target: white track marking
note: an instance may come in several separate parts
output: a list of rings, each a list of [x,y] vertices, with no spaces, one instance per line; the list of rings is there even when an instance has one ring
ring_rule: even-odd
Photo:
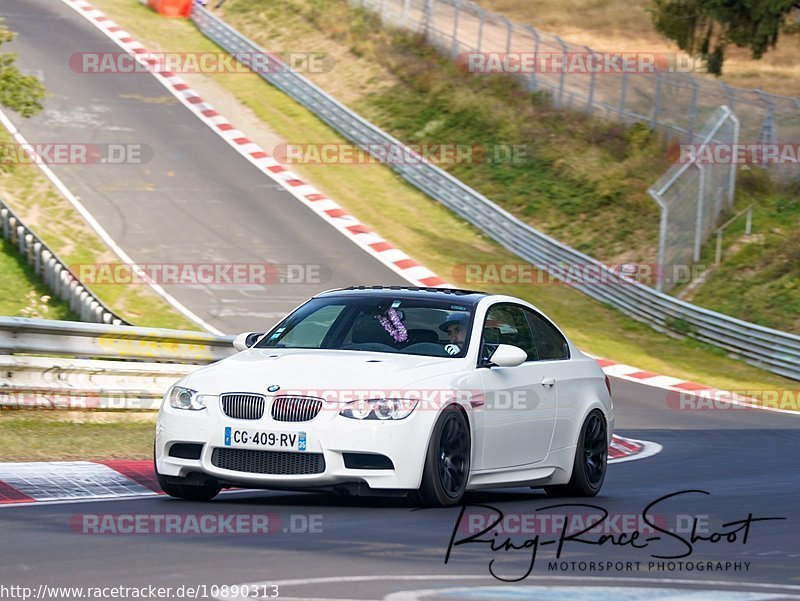
[[[42,172],[59,191],[81,215],[92,228],[122,261],[130,265],[134,271],[144,276],[143,270],[132,259],[113,239],[103,227],[51,169],[43,162],[24,137],[7,117],[4,112],[0,109],[0,122],[29,155]],[[153,282],[150,278],[143,277],[154,291],[182,314],[208,331],[216,335],[224,335],[221,331],[207,323],[182,304],[159,285]]]

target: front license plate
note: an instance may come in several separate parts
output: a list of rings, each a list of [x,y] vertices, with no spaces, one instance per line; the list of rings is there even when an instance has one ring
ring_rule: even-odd
[[[224,436],[224,445],[229,447],[248,448],[271,448],[284,450],[307,451],[307,441],[306,432],[284,432],[252,430],[229,427],[225,427]]]

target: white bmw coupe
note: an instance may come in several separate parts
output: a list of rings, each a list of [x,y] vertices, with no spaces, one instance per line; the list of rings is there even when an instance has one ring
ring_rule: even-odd
[[[355,287],[320,293],[297,308],[267,333],[241,333],[233,343],[239,353],[192,373],[168,389],[159,412],[155,444],[155,465],[160,485],[167,494],[184,499],[208,500],[227,487],[297,490],[326,490],[349,494],[413,495],[425,505],[457,505],[467,490],[518,486],[543,488],[550,494],[593,497],[603,485],[614,418],[610,384],[596,362],[579,351],[548,318],[533,306],[517,298],[453,289],[392,287]]]

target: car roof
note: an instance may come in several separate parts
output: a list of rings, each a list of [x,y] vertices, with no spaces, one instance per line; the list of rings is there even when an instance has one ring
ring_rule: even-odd
[[[486,292],[453,288],[398,286],[352,286],[348,287],[330,290],[315,295],[315,298],[333,296],[385,296],[389,294],[394,297],[401,298],[443,298],[458,298],[459,303],[476,304],[482,299],[490,295]]]

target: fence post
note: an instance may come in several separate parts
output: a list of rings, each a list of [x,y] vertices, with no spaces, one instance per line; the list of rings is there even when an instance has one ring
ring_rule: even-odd
[[[404,0],[403,5],[403,14],[401,20],[401,27],[406,26],[408,20],[410,9],[410,4],[411,0]]]
[[[483,37],[483,32],[486,14],[484,10],[479,7],[476,7],[478,12],[479,18],[479,24],[477,46],[477,52],[479,53],[481,52]]]
[[[691,97],[691,103],[689,109],[688,122],[687,126],[689,142],[693,142],[695,125],[697,113],[697,83],[694,77],[688,74],[684,74],[688,80],[692,88]]]
[[[728,196],[728,206],[729,208],[733,207],[735,192],[737,169],[737,165],[736,161],[732,161],[729,175]],[[728,116],[731,120],[734,126],[733,143],[738,145],[740,133],[740,123],[730,107],[726,105],[725,109],[728,111]]]
[[[628,86],[628,70],[623,68],[621,88],[620,93],[619,112],[623,117],[626,113],[625,108],[627,88]]]
[[[530,34],[534,37],[535,41],[533,63],[534,67],[530,74],[529,81],[529,92],[535,92],[538,86],[537,77],[538,57],[540,45],[540,36],[537,30],[531,26],[526,26],[526,28]]]
[[[726,106],[732,111],[734,107],[734,93],[731,87],[724,83],[725,82],[720,82],[720,86],[721,86],[725,93],[727,102]]]
[[[699,262],[701,249],[702,239],[704,214],[703,212],[705,200],[705,182],[706,174],[705,169],[701,164],[694,162],[693,164],[700,172],[700,183],[697,201],[694,248],[693,257],[693,262]]]
[[[587,112],[590,113],[592,112],[593,100],[596,82],[596,69],[591,69],[591,76],[587,102]],[[584,47],[589,55],[593,57],[595,56],[595,52],[586,44]]]
[[[653,113],[651,119],[650,125],[651,129],[655,129],[658,125],[658,116],[660,112],[661,102],[661,86],[662,80],[660,72],[656,71],[655,75],[656,79],[656,86],[654,98],[654,102]]]
[[[568,57],[568,52],[566,43],[558,36],[555,37],[561,47],[563,58],[559,80],[558,99],[558,106],[562,106],[562,102],[565,82],[566,68]]]
[[[513,29],[513,25],[506,16],[501,16],[501,20],[503,21],[506,26],[507,30],[506,41],[506,47],[505,51],[506,55],[509,55],[511,51],[511,44]]]
[[[461,9],[461,0],[454,0],[454,22],[452,36],[451,53],[454,58],[458,56],[459,50],[458,32],[459,26],[459,20]]]
[[[424,39],[428,39],[429,35],[430,25],[432,17],[433,7],[433,0],[425,0],[424,18],[423,35]]]
[[[663,286],[666,244],[666,237],[668,218],[668,207],[657,193],[651,190],[647,191],[659,206],[661,210],[659,230],[659,237],[658,256],[656,270],[656,290],[661,293]]]
[[[774,105],[772,101],[766,97],[762,90],[758,89],[755,92],[766,107],[766,114],[759,133],[758,143],[763,144],[775,144],[777,141],[777,136],[774,125],[774,118],[773,111]],[[764,153],[762,153],[761,164],[762,169],[769,167],[765,160]]]

